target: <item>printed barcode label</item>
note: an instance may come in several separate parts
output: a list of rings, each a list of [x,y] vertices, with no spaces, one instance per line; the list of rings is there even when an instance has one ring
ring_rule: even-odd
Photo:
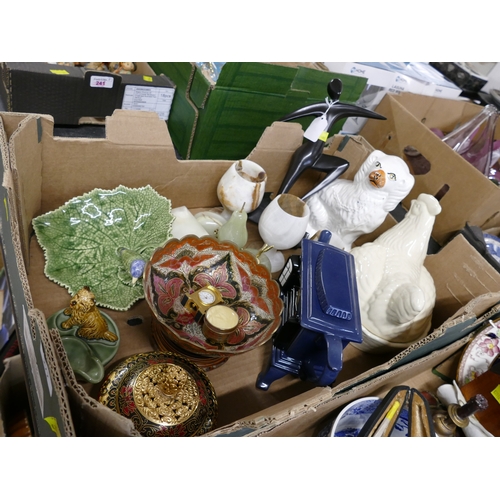
[[[168,118],[175,90],[174,88],[127,85],[124,94],[122,105],[122,109],[145,111],[152,111],[157,113],[162,120],[167,120]]]

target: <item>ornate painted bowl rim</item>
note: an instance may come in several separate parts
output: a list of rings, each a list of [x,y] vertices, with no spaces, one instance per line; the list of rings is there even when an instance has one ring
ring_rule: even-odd
[[[487,371],[495,358],[500,352],[500,319],[497,315],[484,325],[478,329],[463,351],[459,361],[456,377],[456,381],[459,388],[475,379]]]
[[[156,250],[146,265],[143,282],[146,300],[155,317],[187,351],[198,353],[233,355],[249,351],[267,342],[280,325],[283,305],[278,284],[264,266],[260,264],[252,254],[227,241],[220,242],[211,236],[198,237],[193,235],[189,235],[181,239],[172,238],[162,247]],[[216,287],[221,293],[225,304],[235,309],[239,317],[239,324],[237,330],[224,345],[212,343],[205,338],[202,331],[202,325],[197,323],[192,315],[181,305],[181,300],[186,292],[190,293],[209,284]]]
[[[146,437],[165,437],[198,436],[209,432],[215,427],[218,414],[218,404],[215,391],[205,372],[180,354],[168,352],[148,352],[133,355],[118,363],[105,379],[100,389],[99,402],[123,416],[130,419],[139,433]]]

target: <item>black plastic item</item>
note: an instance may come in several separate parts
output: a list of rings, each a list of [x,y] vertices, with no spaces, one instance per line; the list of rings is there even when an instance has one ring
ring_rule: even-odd
[[[326,139],[333,125],[341,119],[349,117],[364,117],[385,120],[386,118],[377,113],[355,105],[343,103],[339,101],[342,90],[342,81],[338,79],[332,79],[327,86],[328,98],[323,102],[313,104],[297,110],[283,117],[280,121],[289,121],[310,116],[323,117],[325,122],[323,129],[325,134],[315,141],[307,140],[294,152],[288,170],[276,195],[287,193],[303,172],[311,168],[329,173],[328,182],[335,180],[348,166],[348,162],[337,157],[322,154],[326,143]],[[249,220],[258,223],[261,214],[271,199],[271,195],[269,193],[263,200],[259,208],[249,214]],[[331,174],[337,170],[337,175]]]
[[[372,437],[378,427],[386,416],[390,411],[396,399],[400,402],[399,408],[394,415],[385,433],[389,435],[392,431],[397,420],[409,397],[411,389],[409,386],[401,385],[394,387],[387,393],[371,416],[368,419],[360,431],[357,437]]]
[[[342,81],[339,79],[334,79],[327,85],[327,90],[329,97],[325,102],[310,105],[295,111],[280,119],[285,122],[309,116],[314,116],[319,117],[324,115],[326,123],[325,132],[329,133],[333,125],[341,119],[349,117],[362,117],[386,120],[386,118],[379,114],[361,107],[354,105],[342,103],[339,101],[342,90]],[[332,167],[331,163],[331,156],[323,156],[323,151],[326,144],[326,140],[321,138],[313,142],[308,140],[301,146],[296,151],[293,156],[287,173],[277,194],[288,192],[299,176],[308,168],[315,167],[320,170],[331,171]]]
[[[357,437],[377,437],[377,430],[384,429],[380,436],[390,436],[399,417],[403,409],[408,409],[408,437],[435,437],[436,435],[432,418],[432,414],[427,400],[418,390],[404,385],[394,387],[389,391],[369,418],[359,433]],[[424,411],[421,410],[423,405]]]

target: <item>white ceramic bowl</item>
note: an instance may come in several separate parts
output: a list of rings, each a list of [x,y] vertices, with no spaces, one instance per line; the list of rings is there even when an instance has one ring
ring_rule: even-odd
[[[261,237],[264,242],[272,246],[277,250],[283,250],[290,249],[297,245],[304,237],[310,216],[310,210],[307,204],[295,195],[285,193],[276,196],[264,210],[261,215],[258,226],[258,230]]]
[[[331,430],[330,437],[357,437],[363,426],[376,409],[382,400],[377,397],[365,397],[356,400],[347,405],[338,415],[334,422]]]
[[[391,342],[384,339],[373,334],[364,328],[362,328],[362,343],[356,343],[352,342],[351,345],[359,350],[376,354],[401,352],[422,338],[426,336],[426,334],[419,338],[413,341],[405,343],[399,342]]]

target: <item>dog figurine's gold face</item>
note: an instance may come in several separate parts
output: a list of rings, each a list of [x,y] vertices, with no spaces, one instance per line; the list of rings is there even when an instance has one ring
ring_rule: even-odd
[[[77,333],[78,336],[93,340],[102,339],[114,342],[118,339],[117,335],[109,331],[107,323],[105,319],[96,307],[95,295],[91,291],[89,287],[85,286],[72,296],[69,307],[64,310],[64,314],[70,318],[60,325],[65,329],[69,329],[75,326],[79,327]]]
[[[384,170],[374,170],[376,171],[372,171],[369,175],[369,181],[371,185],[377,188],[381,188],[385,186],[386,180],[386,174]]]

